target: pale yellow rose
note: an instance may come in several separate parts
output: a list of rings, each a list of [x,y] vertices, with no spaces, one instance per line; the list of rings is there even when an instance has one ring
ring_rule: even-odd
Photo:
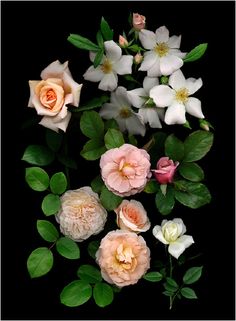
[[[72,77],[68,65],[68,61],[62,64],[57,60],[52,63],[41,72],[41,76],[42,80],[29,80],[30,92],[30,97],[28,107],[35,108],[38,114],[44,116],[39,123],[40,124],[57,132],[61,129],[65,132],[71,117],[71,113],[67,109],[66,105],[71,104],[76,107],[79,105],[80,93],[82,85],[75,82]]]
[[[61,207],[60,211],[56,215],[56,219],[60,225],[60,229],[62,233],[75,241],[80,242],[89,238],[92,234],[97,234],[103,230],[105,223],[107,219],[107,211],[103,207],[100,202],[97,194],[93,192],[90,187],[83,187],[76,190],[69,190],[61,196]]]
[[[137,235],[136,233],[122,230],[116,230],[108,233],[102,240],[99,248],[96,254],[96,259],[101,269],[101,273],[104,280],[111,284],[115,284],[116,286],[121,287],[137,283],[140,278],[146,273],[150,266],[150,251],[143,237]]]

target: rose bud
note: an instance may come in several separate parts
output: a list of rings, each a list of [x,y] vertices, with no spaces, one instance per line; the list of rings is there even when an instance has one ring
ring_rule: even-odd
[[[137,53],[134,57],[134,63],[137,65],[141,63],[143,59],[143,56],[139,53]]]
[[[128,44],[128,43],[127,39],[120,35],[119,36],[119,43],[120,47],[125,48],[127,48]]]
[[[137,13],[133,13],[133,25],[134,29],[138,31],[145,28],[146,17],[141,15]]]
[[[174,164],[173,160],[170,160],[169,157],[161,157],[157,163],[157,166],[156,164],[157,169],[155,170],[153,170],[154,175],[156,179],[160,184],[164,184],[171,183],[173,180],[174,175],[177,167],[179,164],[179,162],[175,162]]]

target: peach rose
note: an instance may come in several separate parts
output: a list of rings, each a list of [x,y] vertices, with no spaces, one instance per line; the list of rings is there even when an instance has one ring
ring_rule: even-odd
[[[68,67],[68,61],[62,64],[57,60],[52,63],[41,72],[41,76],[42,80],[29,80],[30,92],[30,97],[28,107],[32,107],[35,108],[38,114],[44,116],[40,122],[41,125],[57,132],[61,129],[65,132],[71,117],[71,113],[67,109],[66,104],[71,104],[75,106],[78,106],[80,98],[80,93],[82,85],[75,82],[72,77]]]
[[[137,283],[140,278],[146,273],[150,266],[150,251],[143,237],[139,236],[135,233],[121,230],[116,230],[108,233],[102,240],[99,248],[96,254],[96,259],[101,269],[101,273],[104,280],[119,287],[121,287]]]
[[[129,144],[125,144],[120,147],[111,149],[104,153],[101,157],[100,162],[101,172],[102,178],[107,188],[115,194],[121,196],[130,196],[142,191],[151,175],[150,168],[150,156],[145,150],[141,149]]]
[[[133,25],[134,29],[138,30],[138,31],[145,28],[146,17],[137,13],[133,13]]]
[[[56,215],[56,219],[59,224],[60,222],[60,229],[62,233],[75,241],[79,242],[85,240],[94,234],[97,234],[103,230],[107,217],[107,212],[102,206],[96,193],[94,193],[90,187],[83,187],[76,190],[69,190],[61,196],[61,207],[60,211]]]
[[[146,211],[141,203],[135,200],[123,200],[122,202],[116,210],[115,208],[115,212],[117,215],[117,224],[121,229],[136,232],[143,232],[147,231],[150,227],[150,222],[147,216],[147,212]]]

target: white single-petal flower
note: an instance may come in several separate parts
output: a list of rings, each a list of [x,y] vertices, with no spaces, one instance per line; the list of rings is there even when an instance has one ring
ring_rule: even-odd
[[[145,126],[140,116],[132,110],[130,101],[128,100],[126,88],[119,86],[116,91],[111,93],[110,103],[106,103],[101,107],[100,114],[102,118],[107,119],[115,119],[117,122],[121,131],[123,132],[127,130],[131,134],[139,134],[143,136],[145,135]]]
[[[160,123],[160,118],[163,119],[162,113],[162,109],[158,107],[151,107],[146,104],[147,101],[148,103],[150,91],[151,89],[159,84],[159,82],[158,78],[145,77],[143,83],[143,88],[137,88],[133,90],[127,91],[128,98],[133,106],[137,108],[139,108],[138,114],[142,119],[144,123],[149,123],[150,127],[153,128],[162,128],[161,121]]]
[[[169,78],[169,85],[160,85],[153,87],[150,91],[150,96],[158,107],[168,107],[166,111],[164,120],[166,124],[170,125],[173,124],[184,124],[186,120],[185,114],[186,112],[197,118],[204,118],[201,107],[201,101],[198,99],[190,96],[198,90],[202,85],[202,78],[197,79],[191,78],[185,79],[185,78],[181,70],[176,70]]]
[[[179,49],[181,40],[181,36],[175,36],[169,37],[169,31],[165,26],[161,26],[163,27],[158,28],[155,33],[146,29],[142,29],[139,33],[139,39],[144,48],[150,50],[150,51],[145,52],[143,61],[139,69],[139,70],[143,71],[147,71],[147,75],[150,77],[154,77],[164,75],[169,75],[183,66],[183,59],[187,53],[182,53]]]
[[[187,248],[192,244],[194,243],[192,236],[186,235],[183,234],[186,232],[186,227],[183,222],[181,218],[177,218],[169,221],[163,219],[161,226],[157,225],[153,228],[153,235],[161,242],[166,245],[170,245],[168,247],[168,252],[177,259],[184,251]]]
[[[83,76],[85,80],[88,80],[94,82],[100,82],[99,89],[106,91],[112,91],[116,89],[118,83],[118,79],[117,74],[120,75],[131,74],[132,72],[133,56],[129,55],[122,55],[122,51],[120,47],[112,40],[104,42],[105,51],[106,55],[103,56],[101,63],[98,67],[94,68],[94,66],[90,66]],[[93,62],[97,53],[90,52],[90,60]]]

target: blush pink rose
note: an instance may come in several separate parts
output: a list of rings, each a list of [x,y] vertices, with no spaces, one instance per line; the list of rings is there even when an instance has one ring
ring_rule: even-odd
[[[41,76],[42,80],[29,80],[30,92],[30,97],[28,107],[35,108],[38,114],[44,116],[41,120],[39,124],[57,132],[61,129],[65,132],[71,117],[71,113],[67,109],[66,105],[71,104],[75,106],[78,106],[80,98],[80,93],[82,85],[75,82],[72,77],[68,65],[68,61],[62,64],[57,60],[52,63],[41,72]]]
[[[116,286],[121,287],[137,283],[140,278],[146,273],[150,266],[150,251],[143,237],[139,236],[135,233],[121,230],[116,230],[108,233],[102,240],[99,248],[96,254],[96,259],[101,269],[101,273],[104,280],[111,284],[115,284]]]
[[[150,157],[148,153],[143,149],[139,149],[131,144],[125,144],[120,147],[111,149],[106,152],[101,156],[100,163],[101,172],[102,178],[107,188],[115,194],[121,196],[130,196],[142,191],[151,175],[150,168]]]
[[[147,231],[150,227],[150,222],[147,216],[147,212],[146,211],[141,203],[135,200],[123,200],[119,207],[114,210],[117,215],[117,224],[120,229],[125,230],[136,232],[136,233],[143,232]]]
[[[137,13],[133,13],[133,25],[134,29],[139,30],[144,29],[145,27],[146,17]]]
[[[174,164],[173,160],[170,160],[169,157],[164,157],[160,158],[156,165],[157,169],[155,170],[153,170],[154,175],[156,179],[160,184],[164,184],[171,183],[173,180],[174,175],[176,171],[176,169],[179,164],[180,163],[176,162]]]

